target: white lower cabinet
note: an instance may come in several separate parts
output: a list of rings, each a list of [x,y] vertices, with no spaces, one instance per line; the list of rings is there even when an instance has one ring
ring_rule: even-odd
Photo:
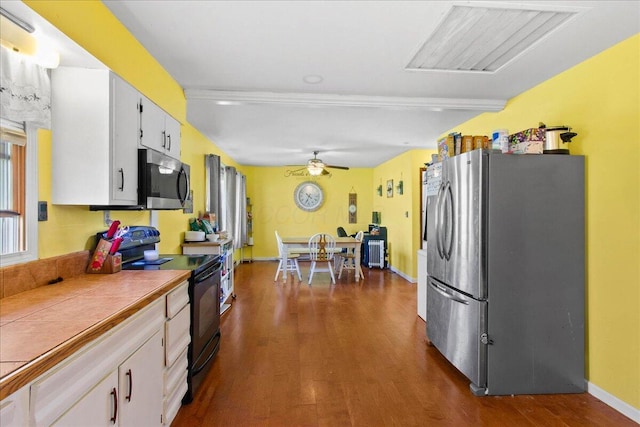
[[[54,422],[54,426],[75,426],[86,425],[90,421],[92,426],[144,426],[161,425],[162,403],[162,365],[163,357],[162,336],[160,332],[156,332],[146,343],[79,400],[70,410]]]
[[[80,426],[90,420],[92,427],[109,426],[117,425],[118,417],[118,397],[118,376],[116,371],[113,371],[77,402],[73,407],[54,422],[52,426]]]
[[[24,387],[8,396],[0,402],[0,426],[23,426],[27,424],[29,405],[29,387]]]
[[[26,426],[155,426],[170,425],[177,413],[187,389],[188,346],[190,342],[190,310],[187,280],[182,284],[95,340],[86,345],[28,385],[0,401],[0,423],[1,427]]]
[[[165,298],[160,298],[101,337],[90,343],[72,355],[30,385],[29,425],[38,426],[55,424],[61,426],[69,425],[80,426],[96,425],[145,426],[162,425],[163,391],[162,377],[164,367],[163,328],[165,320]]]
[[[118,425],[123,426],[145,426],[162,425],[163,395],[163,363],[164,359],[163,336],[161,332],[157,332],[153,337],[123,363],[118,369],[118,383],[119,387],[118,406]]]

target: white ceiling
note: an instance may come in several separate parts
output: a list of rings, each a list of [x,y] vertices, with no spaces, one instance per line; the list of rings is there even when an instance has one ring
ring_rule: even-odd
[[[240,164],[269,166],[303,164],[318,150],[324,163],[354,167],[373,167],[409,149],[435,147],[437,137],[449,129],[485,111],[497,111],[509,99],[640,31],[640,1],[536,1],[521,2],[385,1],[286,1],[104,0],[105,4],[186,91],[188,121]],[[577,11],[575,17],[546,35],[538,42],[494,73],[474,72],[418,71],[405,68],[453,5],[477,5]],[[304,76],[322,76],[322,82],[313,84],[304,82]],[[486,32],[499,32],[498,25],[485,28]]]

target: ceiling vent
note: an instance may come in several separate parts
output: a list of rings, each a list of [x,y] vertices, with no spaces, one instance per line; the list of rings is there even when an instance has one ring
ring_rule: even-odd
[[[468,72],[494,72],[564,23],[578,12],[574,10],[539,10],[518,8],[453,6],[444,19],[408,64],[407,69],[412,70],[464,71]]]

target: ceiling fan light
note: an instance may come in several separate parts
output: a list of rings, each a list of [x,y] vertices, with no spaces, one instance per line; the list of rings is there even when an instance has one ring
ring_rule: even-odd
[[[321,175],[324,169],[321,165],[314,164],[310,164],[307,168],[310,175],[314,176],[318,176]]]

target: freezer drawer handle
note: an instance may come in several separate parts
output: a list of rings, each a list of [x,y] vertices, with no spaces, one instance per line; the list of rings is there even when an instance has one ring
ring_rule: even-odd
[[[432,281],[430,281],[430,285],[439,293],[443,296],[455,302],[460,303],[465,305],[469,305],[469,302],[461,299],[457,298],[446,291],[446,289],[437,284]]]

